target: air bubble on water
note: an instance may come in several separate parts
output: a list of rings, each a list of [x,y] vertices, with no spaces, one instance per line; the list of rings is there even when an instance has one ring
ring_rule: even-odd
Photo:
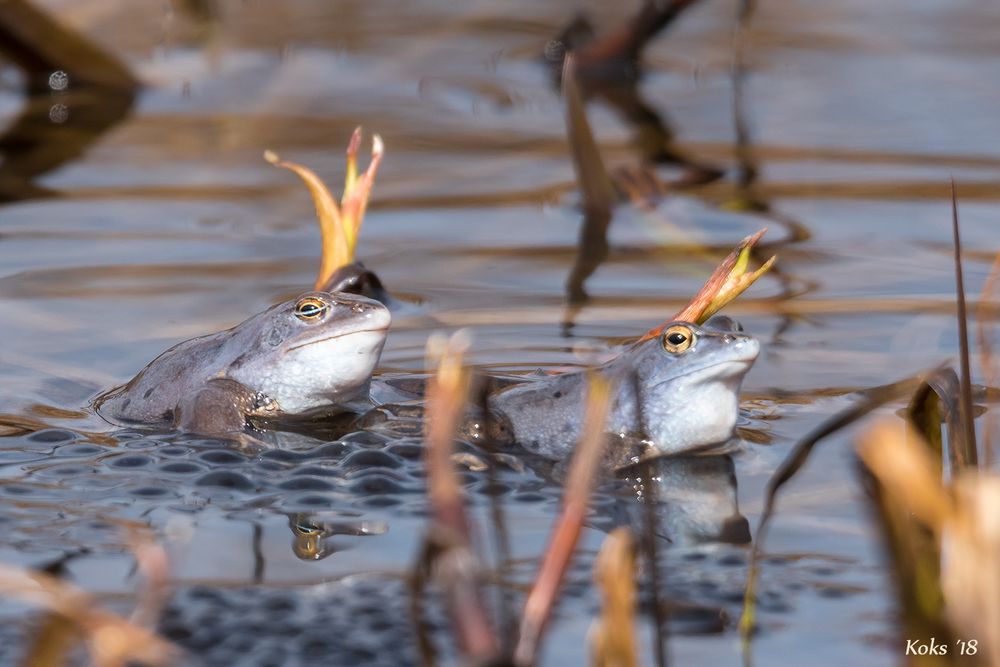
[[[62,91],[68,88],[69,82],[69,76],[65,71],[59,70],[55,70],[49,77],[48,84],[51,89],[57,91]]]

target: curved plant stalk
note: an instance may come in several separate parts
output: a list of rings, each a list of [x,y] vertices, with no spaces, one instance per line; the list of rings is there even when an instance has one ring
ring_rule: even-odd
[[[358,126],[353,133],[346,152],[345,188],[339,205],[325,183],[310,168],[291,161],[285,161],[272,151],[265,151],[264,158],[270,163],[294,172],[303,180],[312,196],[321,232],[322,244],[322,259],[315,285],[315,289],[321,289],[337,269],[353,262],[358,239],[377,171],[384,154],[384,143],[379,135],[373,135],[371,161],[367,169],[359,175],[357,167],[357,155],[360,148],[362,129]]]
[[[474,663],[495,657],[498,653],[497,642],[482,597],[480,588],[481,562],[472,547],[470,523],[465,506],[465,498],[455,468],[452,455],[454,438],[465,412],[469,386],[469,373],[463,362],[469,341],[462,331],[446,342],[437,336],[428,341],[428,356],[437,360],[437,372],[429,382],[427,392],[427,417],[425,425],[427,480],[427,492],[431,507],[432,519],[413,582],[415,605],[428,579],[435,581],[443,588],[454,632],[461,655]],[[430,649],[429,642],[423,637],[425,657]]]
[[[587,395],[582,439],[575,449],[565,484],[561,511],[552,532],[534,583],[526,600],[520,628],[519,640],[514,652],[514,664],[523,667],[534,664],[546,626],[557,599],[562,580],[571,562],[586,517],[589,498],[605,447],[606,439],[604,427],[610,404],[612,388],[607,380],[595,374],[590,377],[589,390]]]

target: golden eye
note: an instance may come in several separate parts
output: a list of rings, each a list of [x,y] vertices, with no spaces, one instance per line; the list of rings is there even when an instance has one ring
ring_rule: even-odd
[[[662,339],[663,348],[668,352],[675,354],[683,352],[690,348],[694,341],[694,333],[689,327],[682,325],[673,325],[664,332]]]
[[[328,309],[328,304],[321,300],[314,297],[304,297],[297,302],[293,313],[300,319],[304,321],[314,321],[323,317]]]

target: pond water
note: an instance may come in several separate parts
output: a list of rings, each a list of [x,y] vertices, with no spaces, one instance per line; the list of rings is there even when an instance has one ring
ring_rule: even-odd
[[[0,224],[0,562],[58,569],[65,577],[121,606],[137,583],[117,520],[147,521],[169,546],[177,592],[162,625],[196,664],[417,663],[403,579],[415,560],[426,523],[419,422],[407,417],[330,442],[304,437],[255,458],[207,439],[114,430],[87,409],[94,394],[126,379],[178,340],[230,326],[311,284],[320,255],[311,201],[298,179],[261,159],[265,148],[312,167],[332,184],[341,181],[344,145],[356,124],[383,136],[387,149],[357,254],[402,300],[381,363],[382,372],[422,374],[427,335],[467,326],[473,335],[472,362],[500,372],[582,364],[590,351],[643,332],[686,303],[726,250],[765,225],[764,252],[779,254],[778,268],[727,309],[765,349],[744,385],[743,444],[732,457],[663,463],[660,478],[663,573],[674,613],[668,649],[674,664],[739,664],[736,624],[746,571],[747,546],[717,538],[741,514],[755,535],[768,477],[799,436],[851,401],[851,392],[905,377],[956,355],[948,178],[958,181],[967,285],[976,293],[996,252],[1000,168],[999,7],[979,0],[812,3],[792,0],[760,3],[746,34],[742,110],[757,179],[741,188],[731,73],[735,3],[698,2],[648,48],[641,95],[674,126],[682,151],[726,173],[710,185],[672,191],[651,210],[620,204],[610,230],[610,257],[585,284],[590,295],[567,326],[566,289],[581,218],[560,101],[540,56],[546,43],[583,7],[603,32],[621,24],[632,9],[592,2],[324,2],[47,0],[38,4],[121,58],[145,84],[131,105],[98,99],[99,123],[70,89],[32,100],[51,116],[30,136],[50,154],[30,157],[18,122],[26,104],[16,67],[0,72],[0,110],[5,128]],[[889,586],[855,475],[850,430],[827,442],[782,496],[766,548],[756,657],[767,664],[892,664],[898,659]],[[500,506],[510,538],[509,578],[528,584],[559,504],[560,487],[541,473],[502,469],[494,481],[471,471],[464,476],[484,555],[495,553],[494,508]],[[603,488],[545,650],[544,664],[584,664],[587,628],[598,604],[589,569],[607,530],[637,510],[613,488]],[[609,166],[638,163],[630,127],[611,109],[595,102],[587,110]],[[6,638],[23,637],[31,621],[14,605],[0,605]],[[22,641],[2,642],[1,664],[16,664]]]

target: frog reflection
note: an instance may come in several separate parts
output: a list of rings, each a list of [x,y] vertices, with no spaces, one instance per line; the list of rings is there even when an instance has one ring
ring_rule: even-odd
[[[339,550],[330,538],[336,535],[355,536],[365,536],[380,535],[388,532],[388,525],[384,522],[340,519],[335,521],[323,519],[321,514],[300,513],[288,515],[288,525],[293,535],[292,550],[296,557],[302,560],[320,561]]]
[[[677,546],[708,543],[748,544],[751,540],[749,521],[739,513],[737,497],[737,481],[732,456],[710,456],[662,457],[651,462],[622,471],[623,480],[629,485],[641,502],[628,502],[628,517],[633,526],[642,526],[642,502],[647,498],[655,503],[656,535]]]

